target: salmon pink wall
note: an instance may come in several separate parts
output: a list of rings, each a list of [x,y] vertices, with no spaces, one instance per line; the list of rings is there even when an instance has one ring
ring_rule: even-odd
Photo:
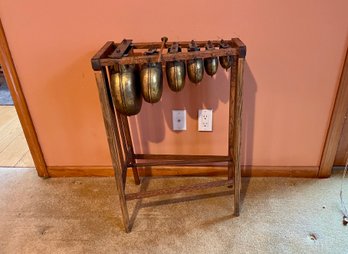
[[[179,0],[169,4],[165,1],[88,1],[0,0],[0,15],[45,158],[49,166],[66,165],[110,165],[110,160],[94,77],[89,58],[108,40],[120,41],[124,38],[131,38],[137,41],[158,41],[164,34],[171,40],[198,40],[240,37],[248,47],[247,61],[245,70],[243,155],[245,164],[288,166],[317,166],[319,162],[337,87],[347,43],[348,21],[348,0],[277,0],[189,1]],[[196,86],[188,82],[183,92],[175,94],[166,87],[161,103],[153,105],[145,104],[142,113],[130,120],[137,151],[160,153],[226,154],[227,145],[228,74],[220,67],[218,76],[211,78],[206,75],[204,81]],[[214,112],[214,133],[199,133],[196,129],[198,108],[212,108]],[[180,133],[171,132],[171,109],[183,109],[188,111],[188,131]]]

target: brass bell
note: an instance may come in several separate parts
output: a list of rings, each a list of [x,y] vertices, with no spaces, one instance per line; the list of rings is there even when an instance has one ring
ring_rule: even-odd
[[[202,58],[195,58],[187,61],[187,68],[188,76],[191,82],[196,83],[196,84],[203,80],[204,72],[204,62]],[[200,51],[200,49],[193,40],[192,40],[189,46],[188,51],[191,52],[196,51]]]
[[[219,60],[222,67],[227,70],[227,69],[231,67],[233,62],[233,56],[222,56],[218,58],[220,59]],[[220,48],[227,49],[225,48],[230,48],[230,44],[229,46],[225,41],[221,40],[220,47]]]
[[[205,58],[204,61],[204,65],[206,73],[211,76],[215,75],[218,69],[219,64],[218,63],[218,58],[216,57],[211,57],[209,58]],[[211,41],[208,41],[207,45],[206,46],[206,50],[213,50],[215,49]]]
[[[110,69],[110,85],[112,97],[114,103],[116,108],[120,113],[128,116],[133,115],[139,113],[142,105],[141,91],[139,82],[138,75],[135,65],[118,65],[118,71],[115,70],[115,68]]]
[[[141,83],[141,89],[143,97],[146,102],[153,103],[160,101],[163,89],[163,82],[162,67],[161,63],[148,63],[143,65],[141,69],[140,77]]]
[[[185,62],[183,61],[173,61],[171,62],[167,62],[166,65],[166,75],[168,84],[171,90],[175,92],[181,91],[184,87],[185,85],[186,69]],[[171,47],[171,48],[168,49],[168,53],[173,54],[178,53],[176,52],[181,52],[181,48],[179,47],[178,43],[173,43]]]

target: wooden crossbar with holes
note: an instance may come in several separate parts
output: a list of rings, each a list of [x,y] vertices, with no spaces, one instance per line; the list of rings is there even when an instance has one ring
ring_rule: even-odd
[[[219,48],[220,41],[210,41],[215,49],[189,52],[185,51],[189,45],[189,41],[176,42],[184,51],[173,54],[144,55],[144,50],[151,49],[170,48],[173,42],[168,42],[164,44],[160,42],[135,43],[131,40],[124,40],[120,43],[109,41],[99,50],[91,60],[92,66],[95,73],[103,116],[114,172],[124,227],[126,232],[130,232],[131,228],[127,206],[127,201],[131,200],[198,190],[223,186],[233,186],[234,206],[234,213],[237,217],[240,212],[240,200],[241,178],[240,157],[242,100],[243,82],[243,72],[246,53],[246,47],[240,39],[234,38],[223,42],[229,47]],[[209,155],[143,154],[135,154],[127,116],[117,111],[111,97],[110,82],[108,74],[109,67],[120,64],[139,64],[153,62],[160,62],[164,65],[168,61],[213,57],[231,56],[234,60],[230,70],[230,82],[228,138],[228,146],[227,155]],[[125,194],[127,170],[132,168],[135,184],[140,184],[138,172],[138,167],[170,165],[181,166],[210,165],[214,163],[218,166],[226,165],[228,176],[227,180],[205,182],[171,188]],[[204,48],[208,41],[196,41],[197,47]]]

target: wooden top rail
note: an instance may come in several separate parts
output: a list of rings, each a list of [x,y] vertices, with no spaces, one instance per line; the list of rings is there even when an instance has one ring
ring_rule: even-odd
[[[141,55],[134,53],[128,49],[131,55],[121,57],[122,53],[118,47],[120,45],[122,49],[127,50],[123,47],[131,47],[131,49],[160,49],[162,42],[136,43],[131,42],[131,40],[125,40],[120,43],[115,43],[111,41],[107,42],[95,55],[92,59],[92,68],[96,71],[101,70],[102,66],[111,66],[117,64],[141,64],[153,62],[158,62],[158,55]],[[223,41],[231,48],[216,48],[212,50],[206,50],[191,52],[180,52],[173,54],[166,53],[162,55],[161,62],[164,63],[169,61],[190,60],[188,59],[202,58],[217,57],[229,55],[237,56],[241,58],[245,58],[246,52],[246,45],[238,38],[234,38],[231,40],[227,40]],[[181,48],[188,48],[191,41],[179,41],[178,43]],[[198,47],[203,48],[205,47],[208,41],[195,41]],[[212,40],[211,42],[214,47],[219,47],[222,40]],[[166,42],[164,48],[170,48],[174,42]]]
[[[197,58],[203,58],[216,57],[228,55],[238,55],[240,49],[236,48],[228,48],[226,49],[217,49],[206,51],[182,52],[177,53],[173,54],[163,54],[161,62],[164,63],[170,61],[174,61],[187,60]],[[108,66],[116,64],[143,64],[153,62],[157,62],[158,58],[158,55],[144,55],[138,56],[126,56],[119,59],[115,59],[111,58],[100,59],[101,66]]]
[[[142,49],[157,48],[161,47],[161,42],[149,42],[147,43],[134,43],[130,44],[132,45],[134,49]],[[191,42],[192,41],[179,41],[178,43],[180,47],[187,48]],[[195,41],[196,45],[199,47],[205,47],[208,41]],[[211,41],[214,46],[214,47],[218,47],[220,44],[221,40],[211,40]],[[170,48],[174,42],[175,41],[171,42],[166,42],[166,48]],[[233,46],[232,43],[233,43],[232,40],[224,40],[225,43],[231,45],[229,46]]]

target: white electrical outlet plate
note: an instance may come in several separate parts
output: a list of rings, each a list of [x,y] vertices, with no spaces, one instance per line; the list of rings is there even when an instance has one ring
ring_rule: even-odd
[[[172,110],[172,114],[173,128],[174,131],[182,131],[186,130],[186,110]]]
[[[198,131],[212,131],[212,120],[213,122],[212,113],[213,115],[212,110],[208,109],[200,109],[198,112]]]

